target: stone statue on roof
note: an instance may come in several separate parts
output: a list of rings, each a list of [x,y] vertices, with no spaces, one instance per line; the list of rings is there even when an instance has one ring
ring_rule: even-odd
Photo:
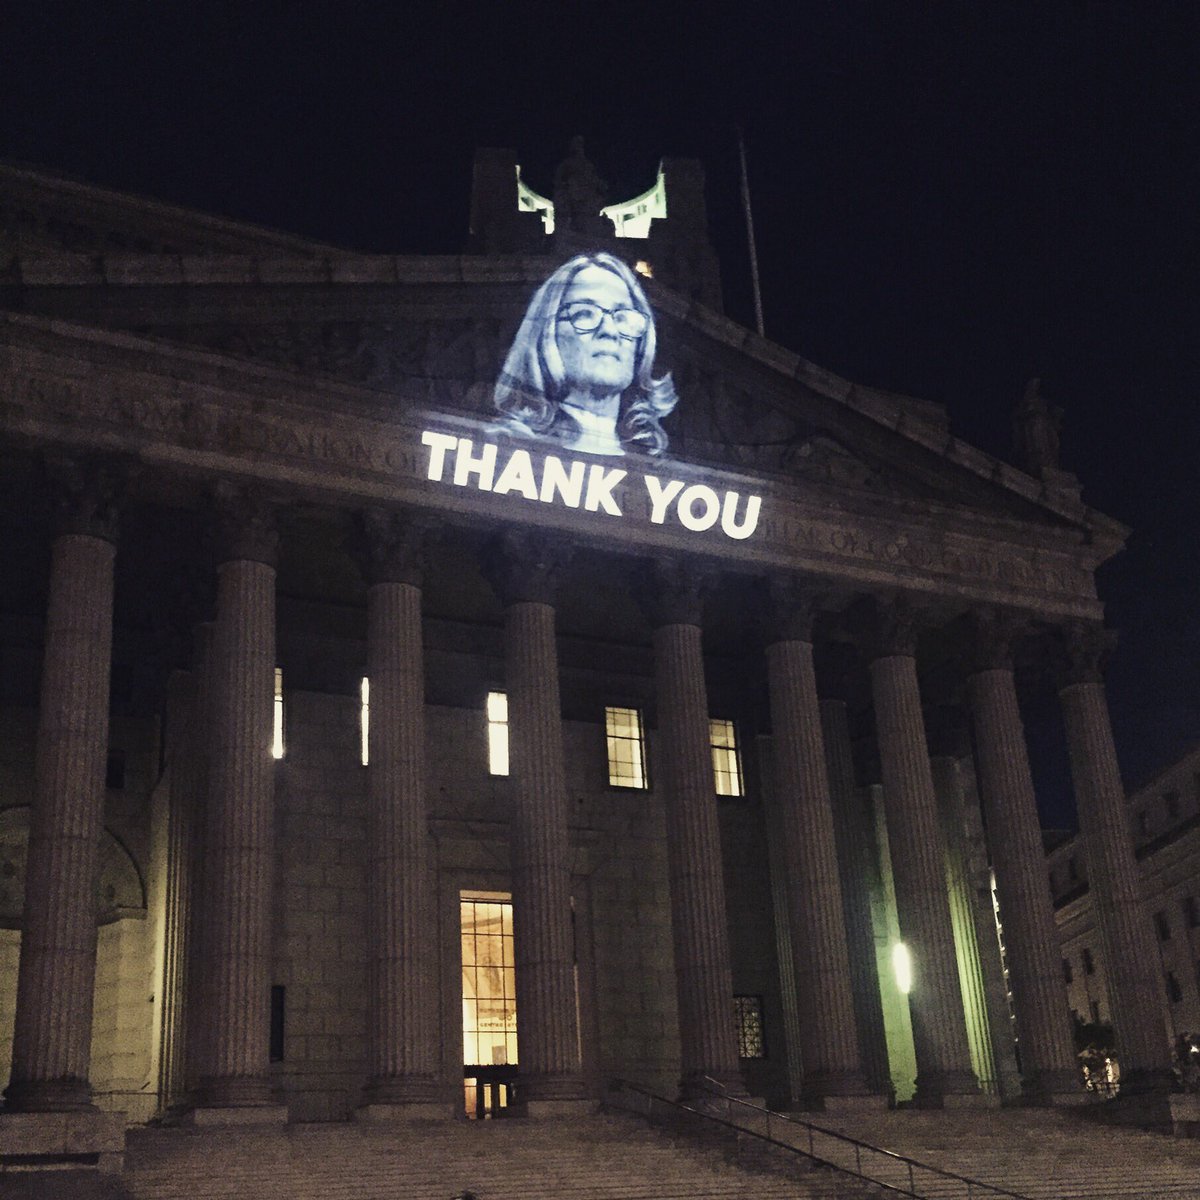
[[[568,155],[559,165],[555,171],[553,197],[556,230],[568,231],[583,234],[606,233],[606,220],[599,213],[606,203],[607,184],[600,176],[595,166],[585,155],[583,137],[575,136],[570,141]],[[612,231],[609,225],[607,232],[610,236]]]
[[[1032,475],[1039,476],[1046,470],[1059,471],[1060,433],[1063,411],[1060,407],[1049,405],[1040,392],[1040,379],[1035,377],[1026,383],[1022,396],[1015,409],[1013,421],[1013,439],[1017,464]]]

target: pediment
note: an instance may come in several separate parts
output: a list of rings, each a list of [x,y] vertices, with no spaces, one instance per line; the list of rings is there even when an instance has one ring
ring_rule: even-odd
[[[0,307],[141,336],[320,378],[325,377],[378,391],[382,408],[397,403],[484,418],[494,416],[494,382],[532,292],[558,264],[556,260],[510,256],[413,257],[363,256],[18,169],[0,166],[9,239],[20,229],[9,272],[17,286],[5,291],[0,277]],[[660,324],[660,362],[673,372],[681,402],[665,423],[678,459],[759,474],[802,485],[819,504],[859,509],[891,504],[996,521],[1081,530],[1085,537],[1120,544],[1122,528],[1083,507],[1069,477],[1035,479],[954,439],[943,415],[934,405],[852,384],[763,339],[696,301],[653,283],[646,288]]]

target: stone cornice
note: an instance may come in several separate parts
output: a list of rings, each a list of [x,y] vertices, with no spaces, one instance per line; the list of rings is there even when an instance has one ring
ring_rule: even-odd
[[[420,437],[423,426],[486,438],[486,425],[470,418],[428,414],[398,401],[390,416],[379,391],[138,338],[10,314],[0,314],[0,434],[25,445],[79,450],[101,442],[180,476],[241,478],[356,510],[372,504],[401,505],[476,521],[516,523],[556,531],[583,543],[641,554],[684,553],[754,574],[783,569],[868,591],[889,585],[929,596],[948,593],[964,604],[994,603],[1058,618],[1096,619],[1100,613],[1091,573],[1097,559],[1095,548],[1054,537],[1050,530],[1029,526],[1027,542],[959,531],[938,518],[866,516],[837,509],[799,488],[770,479],[671,460],[668,464],[631,455],[622,465],[763,496],[761,525],[751,541],[707,538],[650,522],[645,496],[623,495],[624,518],[527,502],[523,497],[429,483]],[[546,451],[530,446],[535,459]]]

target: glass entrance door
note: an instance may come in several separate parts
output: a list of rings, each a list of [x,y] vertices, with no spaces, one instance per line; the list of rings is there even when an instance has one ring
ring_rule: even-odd
[[[513,1101],[518,1059],[512,901],[508,893],[465,891],[460,894],[461,926],[464,1066],[464,1099],[467,1116],[478,1119],[500,1117]]]

